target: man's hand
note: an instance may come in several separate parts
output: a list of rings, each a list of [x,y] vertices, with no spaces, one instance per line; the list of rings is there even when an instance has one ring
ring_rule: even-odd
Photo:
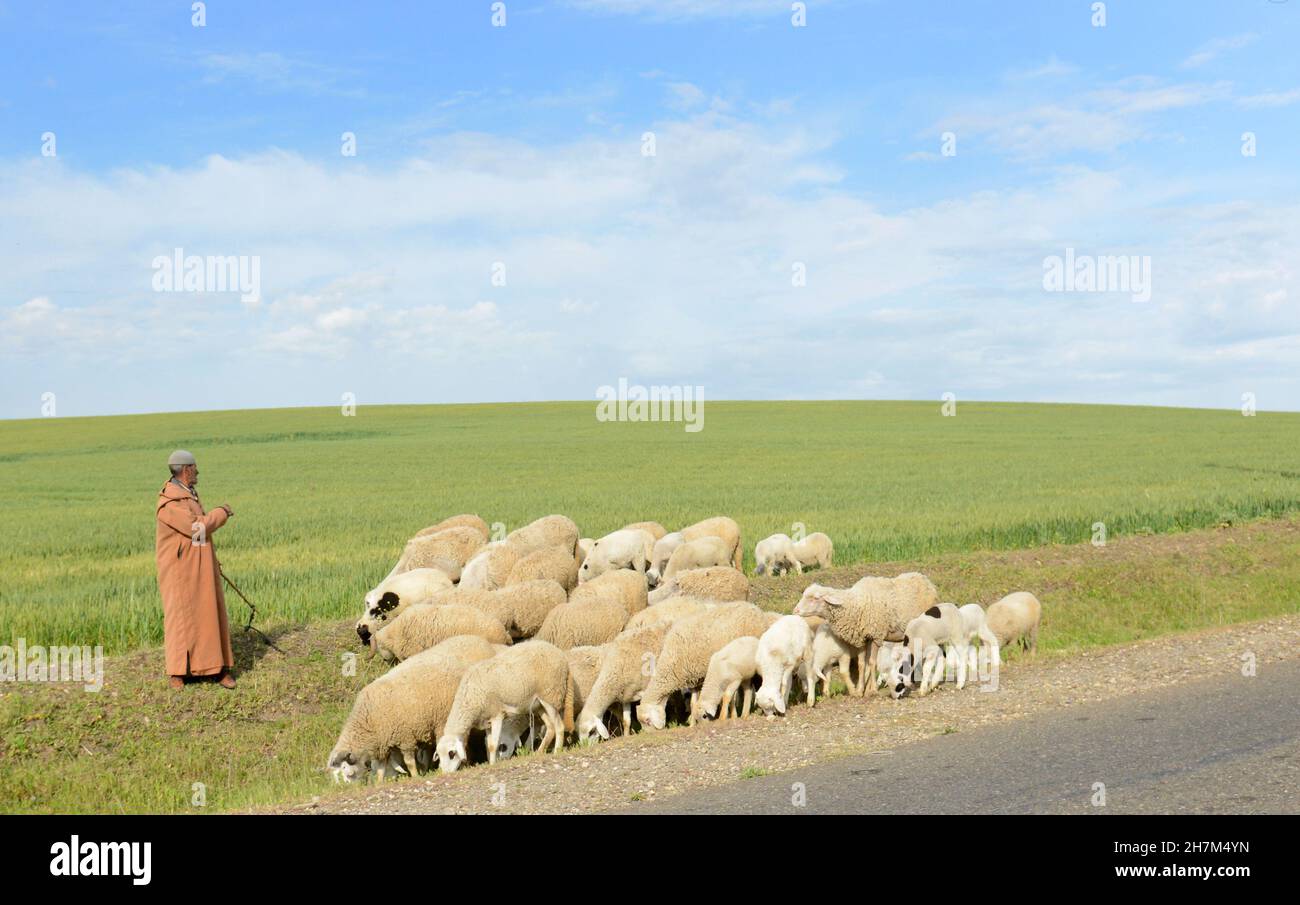
[[[228,517],[233,517],[233,511],[230,506],[226,504],[222,504],[219,508],[225,509]]]

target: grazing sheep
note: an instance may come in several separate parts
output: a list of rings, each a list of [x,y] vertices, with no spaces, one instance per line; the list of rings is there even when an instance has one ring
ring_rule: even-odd
[[[908,622],[938,603],[938,593],[931,581],[919,573],[905,573],[894,578],[864,577],[848,589],[835,589],[813,583],[807,588],[793,612],[798,615],[824,617],[837,637],[854,647],[870,647],[869,666],[874,669],[879,642],[902,640]]]
[[[490,764],[495,762],[504,720],[509,715],[528,713],[540,708],[546,731],[540,749],[544,752],[551,743],[558,752],[566,730],[572,729],[573,693],[566,654],[554,646],[538,640],[531,640],[501,651],[490,659],[471,665],[460,681],[442,734],[437,741],[437,754],[442,771],[453,772],[466,762],[466,743],[470,732],[475,729],[488,730],[487,749]]]
[[[978,604],[972,603],[961,606],[959,610],[963,623],[965,636],[969,646],[969,669],[975,671],[978,678],[979,672],[978,656],[975,646],[969,643],[978,638],[981,646],[989,649],[986,653],[989,667],[1000,663],[1000,641],[988,625],[985,610]]]
[[[1000,648],[1005,647],[1019,640],[1022,648],[1036,654],[1038,632],[1041,619],[1041,604],[1035,596],[1028,592],[1012,592],[989,606],[986,614],[987,626],[998,640]]]
[[[363,645],[367,645],[372,634],[403,611],[409,604],[425,602],[436,593],[454,586],[451,580],[441,569],[419,568],[388,577],[365,595],[363,614],[356,624],[355,629]]]
[[[733,519],[725,516],[718,516],[701,521],[682,529],[681,533],[686,542],[709,536],[720,538],[728,544],[731,550],[730,564],[738,570],[742,570],[743,551],[739,526]]]
[[[802,574],[802,565],[795,552],[793,543],[789,536],[783,533],[777,533],[766,538],[756,544],[754,553],[756,565],[755,575],[778,575],[792,570],[797,574]]]
[[[609,739],[609,732],[604,723],[604,714],[612,707],[619,707],[623,734],[629,734],[631,726],[631,706],[642,694],[655,670],[654,666],[671,625],[667,622],[661,622],[631,631],[626,630],[602,649],[604,653],[598,673],[585,699],[576,723],[579,738],[599,737]]]
[[[722,601],[747,600],[750,588],[749,582],[743,573],[727,565],[685,570],[675,574],[672,579],[662,584],[649,594],[648,601],[653,605],[672,597],[683,596]]]
[[[452,527],[432,534],[418,535],[407,542],[390,576],[418,568],[438,568],[450,575],[458,578],[467,564],[484,544],[484,539],[477,529],[472,527]]]
[[[622,530],[640,530],[649,532],[652,537],[652,541],[656,542],[666,536],[667,532],[663,525],[657,522],[651,521],[641,521],[625,525]]]
[[[576,523],[564,515],[550,515],[538,519],[529,524],[508,534],[505,541],[519,550],[522,556],[536,549],[548,547],[561,547],[574,556],[579,533]]]
[[[577,562],[572,552],[556,547],[535,550],[519,559],[511,569],[504,584],[506,587],[527,581],[545,579],[553,580],[561,585],[567,592],[572,590],[578,582]]]
[[[560,583],[547,579],[536,579],[500,588],[493,591],[456,588],[433,595],[429,602],[435,604],[464,604],[480,609],[501,622],[513,639],[520,640],[532,637],[539,631],[548,613],[568,599]]]
[[[625,568],[605,573],[574,588],[569,597],[570,602],[597,600],[617,600],[624,608],[630,616],[645,609],[647,605],[647,592],[644,577],[639,573]]]
[[[402,661],[447,639],[459,635],[477,635],[492,643],[509,645],[510,637],[500,622],[489,614],[475,607],[455,604],[438,605],[426,604],[414,604],[372,636],[371,645],[373,650],[388,662]]]
[[[833,543],[827,535],[821,532],[814,532],[800,541],[794,542],[793,547],[794,556],[804,569],[814,566],[825,569],[831,567],[833,556]]]
[[[577,647],[603,644],[614,639],[623,629],[628,619],[628,613],[617,599],[573,600],[560,604],[550,611],[536,636],[540,640],[548,642],[563,650]]]
[[[678,572],[712,566],[729,565],[731,558],[731,552],[725,540],[717,537],[709,536],[685,542],[672,553],[660,579],[664,583],[669,583]]]
[[[610,570],[630,569],[644,575],[648,555],[653,546],[653,539],[649,532],[641,529],[623,529],[607,535],[597,540],[583,562],[578,575],[579,582],[584,583]]]
[[[815,688],[812,651],[813,636],[807,621],[800,615],[781,616],[760,636],[756,653],[756,661],[762,682],[754,702],[769,717],[776,713],[785,714],[795,668],[802,669],[802,681],[807,693],[808,705],[813,706],[815,702]]]
[[[459,587],[466,589],[494,590],[504,586],[514,566],[528,552],[505,541],[498,541],[486,545],[477,552],[463,568],[459,581]]]
[[[660,623],[670,624],[680,619],[706,611],[715,606],[714,602],[688,597],[673,597],[647,608],[633,615],[624,628],[624,633]]]
[[[901,696],[903,689],[897,687],[901,682],[905,686],[901,673],[904,664],[909,662],[906,648],[902,642],[892,642],[888,641],[878,644],[878,654],[875,666],[874,681],[876,688],[888,684],[890,688],[900,693],[894,697]]]
[[[748,717],[753,701],[752,677],[758,673],[757,654],[759,639],[750,635],[733,640],[711,656],[699,699],[699,711],[709,718],[729,719],[734,709],[738,718]],[[735,700],[736,693],[743,687],[743,704]]]
[[[351,711],[327,760],[335,779],[351,782],[374,770],[380,782],[385,779],[390,769],[390,758],[412,777],[417,773],[418,750],[430,748],[443,730],[464,672],[475,660],[454,655],[447,650],[429,650],[415,656],[365,686],[358,694]]]
[[[957,606],[951,603],[941,603],[929,609],[923,614],[911,620],[906,627],[904,642],[907,652],[903,667],[904,685],[910,686],[916,669],[920,667],[922,676],[918,695],[924,696],[943,680],[946,663],[943,647],[951,648],[955,660],[957,689],[964,688],[968,663],[967,638],[964,622]]]
[[[652,551],[650,565],[646,573],[648,582],[652,587],[657,585],[671,555],[685,541],[681,532],[674,532],[665,535],[656,541]]]
[[[850,695],[860,696],[864,694],[868,675],[867,652],[866,647],[853,647],[836,636],[827,623],[817,620],[821,623],[815,627],[813,638],[813,669],[816,676],[823,681],[823,698],[830,696],[831,673],[837,668]],[[851,665],[855,659],[858,664],[858,680],[853,681]]]
[[[697,688],[705,677],[711,656],[735,638],[752,635],[758,638],[779,618],[778,614],[763,611],[749,603],[727,603],[718,605],[708,611],[684,618],[674,623],[668,634],[656,663],[655,673],[645,690],[637,707],[637,716],[643,728],[663,729],[666,724],[666,704],[668,698],[674,691]]]
[[[420,537],[438,533],[451,528],[465,527],[472,528],[479,532],[484,543],[488,541],[490,534],[489,527],[483,518],[475,514],[462,514],[448,518],[437,524],[426,528],[417,533],[416,537]]]

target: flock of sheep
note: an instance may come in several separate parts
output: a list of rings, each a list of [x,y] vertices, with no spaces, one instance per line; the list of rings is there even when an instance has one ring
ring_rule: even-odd
[[[637,522],[596,540],[580,538],[577,524],[563,515],[546,516],[492,543],[487,523],[476,515],[459,515],[423,530],[408,541],[391,573],[368,594],[356,631],[362,643],[395,666],[361,690],[326,764],[338,781],[440,768],[451,772],[468,763],[511,756],[521,747],[558,750],[574,732],[579,740],[609,738],[613,729],[664,729],[672,709],[683,719],[746,717],[755,705],[771,718],[785,712],[796,682],[810,707],[820,680],[824,698],[836,669],[853,696],[885,684],[897,699],[919,682],[922,696],[952,673],[959,689],[982,663],[996,670],[1002,646],[1018,641],[1035,651],[1041,606],[1032,594],[1016,591],[988,607],[941,603],[935,586],[919,572],[888,578],[867,576],[843,590],[811,583],[790,616],[767,612],[749,603],[739,526],[727,516],[711,518],[670,533],[656,522]],[[832,565],[833,544],[818,532],[796,542],[779,533],[755,545],[756,574],[774,574]]]

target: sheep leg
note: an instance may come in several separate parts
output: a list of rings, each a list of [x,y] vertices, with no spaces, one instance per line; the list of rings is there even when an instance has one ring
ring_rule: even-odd
[[[722,698],[719,707],[719,718],[722,720],[729,720],[732,716],[735,696],[738,689],[739,682],[735,684],[729,684],[724,690]]]
[[[815,699],[816,683],[815,674],[812,667],[811,659],[804,660],[804,681],[806,692],[807,705],[810,707],[815,707]],[[829,677],[827,683],[829,687]]]
[[[692,726],[696,724],[699,711],[699,692],[693,688],[689,694],[689,704],[687,725]]]
[[[497,756],[497,752],[504,721],[504,713],[495,715],[490,723],[486,741],[486,745],[489,764],[495,764]]]
[[[632,717],[631,712],[631,706],[630,702],[623,702],[621,710],[621,725],[622,733],[625,737],[630,734]]]
[[[867,646],[867,659],[868,675],[875,675],[878,667],[879,645],[874,639],[870,639]]]
[[[563,720],[557,708],[545,701],[540,702],[543,712],[543,720],[546,724],[548,731],[554,738],[553,751],[557,752],[562,748],[564,736]],[[541,750],[545,751],[545,741]]]
[[[868,657],[867,650],[864,648],[856,657],[858,665],[858,677],[856,685],[853,687],[853,691],[856,696],[863,696],[867,690],[869,673],[868,672]]]
[[[413,778],[417,777],[417,752],[414,746],[402,749],[401,754],[402,760],[409,776]]]
[[[969,647],[953,645],[957,661],[957,686],[958,690],[963,689],[966,683],[968,662],[971,651]]]

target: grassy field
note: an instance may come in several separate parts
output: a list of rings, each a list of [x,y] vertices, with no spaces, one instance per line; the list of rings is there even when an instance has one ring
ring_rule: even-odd
[[[1087,540],[1094,522],[1104,522],[1110,537],[1179,531],[1300,511],[1300,415],[1066,405],[960,404],[957,417],[942,417],[938,403],[844,402],[708,403],[704,431],[689,434],[677,423],[600,423],[591,403],[360,408],[354,418],[327,408],[0,422],[0,572],[0,642],[103,644],[110,654],[159,644],[163,633],[153,565],[153,508],[168,451],[183,446],[199,455],[205,504],[231,503],[237,516],[216,538],[226,570],[260,605],[267,628],[352,615],[365,590],[388,571],[406,537],[447,515],[469,510],[512,528],[551,511],[571,515],[587,535],[597,536],[630,520],[655,519],[673,528],[708,515],[728,513],[741,523],[750,560],[754,540],[799,522],[834,537],[838,562],[914,560],[959,551],[1012,549]],[[232,620],[242,620],[242,605],[231,599]]]
[[[153,648],[108,660],[103,691],[91,695],[72,685],[0,686],[0,810],[11,812],[152,812],[197,813],[271,805],[336,794],[323,765],[358,689],[384,670],[378,660],[357,659],[356,675],[343,674],[343,654],[359,650],[349,622],[341,619],[276,633],[282,656],[241,633],[235,637],[240,686],[233,694],[210,684],[172,693],[161,679],[161,652]],[[1087,544],[990,553],[950,553],[913,560],[840,567],[814,577],[833,583],[847,582],[864,570],[889,575],[922,565],[948,599],[988,603],[1015,587],[1033,589],[1045,603],[1039,656],[1068,656],[1081,649],[1300,611],[1300,516],[1171,535],[1122,539],[1100,549]],[[789,611],[807,580],[792,576],[755,582],[759,604],[769,609]],[[195,805],[195,783],[201,783],[206,803]]]

